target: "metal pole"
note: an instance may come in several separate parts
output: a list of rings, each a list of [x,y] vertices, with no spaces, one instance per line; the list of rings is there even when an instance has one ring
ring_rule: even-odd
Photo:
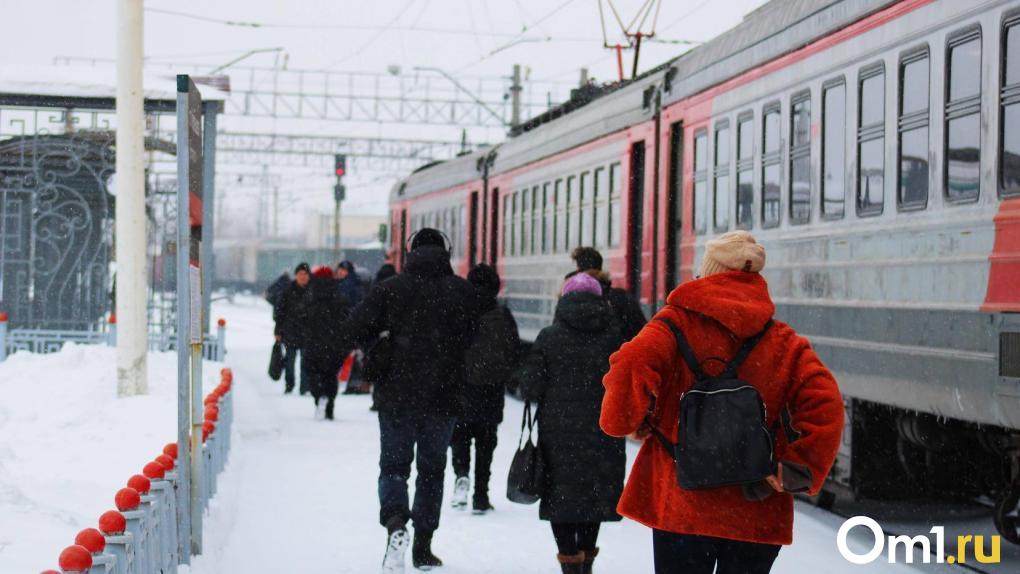
[[[335,259],[339,262],[341,255],[341,248],[340,235],[341,225],[340,221],[341,213],[341,199],[337,196],[335,197],[334,216],[334,241],[333,247]]]
[[[200,443],[193,449],[190,438],[191,434],[190,335],[190,246],[191,242],[189,212],[190,198],[189,181],[188,119],[187,108],[189,92],[180,90],[179,84],[177,98],[177,157],[178,165],[176,267],[177,317],[176,347],[178,358],[178,455],[180,479],[177,492],[178,534],[179,555],[181,564],[190,564],[191,548],[191,519],[192,511],[191,484],[193,479],[191,469],[188,463],[191,459],[191,451],[201,449]]]
[[[579,86],[584,87],[588,82],[588,68],[582,67],[580,70],[580,75]]]
[[[116,315],[120,323],[120,333],[117,344],[117,380],[119,397],[147,393],[147,357],[148,343],[146,297],[146,242],[144,159],[144,100],[142,76],[143,56],[143,0],[118,0],[117,27],[117,45],[118,53],[116,103],[116,188],[117,196],[115,216],[116,286]]]
[[[520,123],[521,91],[522,91],[521,80],[520,65],[516,64],[513,67],[512,85],[510,89],[511,93],[512,108],[511,121],[511,128],[517,127]]]
[[[215,228],[215,202],[217,198],[215,191],[215,160],[217,124],[217,116],[220,105],[216,102],[204,102],[203,107],[204,126],[203,131],[203,200],[202,247],[203,321],[205,334],[211,332],[209,320],[211,313],[211,295],[215,266],[214,242]]]
[[[638,69],[640,52],[642,36],[644,36],[639,32],[635,34],[636,40],[632,74],[632,78],[636,78],[638,74]]]

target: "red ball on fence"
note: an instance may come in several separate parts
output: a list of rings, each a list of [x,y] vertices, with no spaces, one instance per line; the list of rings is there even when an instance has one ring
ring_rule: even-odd
[[[206,396],[204,400],[204,404],[208,406],[209,404],[215,405],[218,403],[220,396],[214,391]]]
[[[0,312],[0,322],[8,322],[9,320],[9,315],[5,312]]]
[[[78,533],[75,539],[75,544],[79,545],[85,548],[94,555],[102,553],[105,548],[106,543],[105,538],[100,531],[94,528],[87,528]]]
[[[115,325],[117,322],[116,316],[115,314],[111,314],[108,320],[108,324]]]
[[[146,464],[143,468],[142,474],[151,480],[156,479],[163,479],[165,475],[165,470],[163,465],[154,461]]]
[[[136,474],[128,479],[127,486],[136,490],[141,494],[146,494],[150,492],[151,488],[151,483],[150,479],[142,475],[138,475]]]
[[[163,449],[163,454],[175,459],[178,457],[178,443],[168,443]]]
[[[210,405],[205,408],[204,414],[204,419],[209,421],[216,422],[218,421],[219,410],[215,405]]]
[[[166,454],[163,454],[156,457],[155,462],[159,464],[163,467],[166,472],[172,471],[175,467],[175,459]]]
[[[92,556],[88,550],[82,546],[78,545],[73,545],[64,549],[59,556],[58,563],[63,572],[78,572],[83,573],[88,572],[91,568],[93,563]]]
[[[60,572],[50,569],[52,570],[46,570],[40,573],[43,574],[61,574]]]
[[[229,379],[232,380],[232,369],[231,369],[227,367],[221,369],[221,378],[225,379]]]
[[[202,428],[203,436],[203,443],[207,440],[210,435],[212,435],[215,430],[216,426],[214,422],[208,421],[203,422]]]
[[[141,502],[139,492],[133,488],[127,487],[119,490],[115,496],[115,504],[119,511],[125,511],[134,510],[138,508]]]
[[[108,535],[118,535],[123,533],[126,528],[126,519],[120,512],[113,510],[106,512],[100,516],[98,523],[100,531]]]
[[[219,318],[217,322],[217,325],[221,327],[225,327],[226,325],[226,320],[222,318]]]

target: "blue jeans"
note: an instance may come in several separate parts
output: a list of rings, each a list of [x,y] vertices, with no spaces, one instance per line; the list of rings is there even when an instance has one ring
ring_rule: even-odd
[[[445,470],[447,462],[446,455],[451,439],[456,419],[452,417],[421,413],[409,414],[379,412],[381,450],[378,489],[380,504],[380,523],[384,525],[395,516],[412,519],[416,531],[431,532],[438,529],[442,503]],[[409,507],[408,484],[412,462],[416,463],[417,474],[416,491],[413,508]]]
[[[653,539],[655,574],[742,574],[768,574],[781,549],[779,545],[745,542],[705,536],[680,534],[657,530],[653,530]]]

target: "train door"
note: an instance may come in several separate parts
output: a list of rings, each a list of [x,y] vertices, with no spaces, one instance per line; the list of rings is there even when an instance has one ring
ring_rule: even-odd
[[[469,269],[474,267],[477,261],[478,233],[478,228],[479,192],[475,191],[470,193],[469,207],[468,212],[468,257]]]
[[[668,172],[666,239],[666,266],[665,289],[667,294],[680,283],[681,258],[680,242],[681,238],[682,215],[683,155],[683,129],[682,122],[676,122],[671,125]]]
[[[629,191],[628,204],[628,240],[627,271],[629,292],[640,301],[641,293],[643,230],[645,151],[645,141],[638,141],[631,146],[630,157]]]
[[[491,191],[489,208],[490,212],[489,236],[488,240],[489,250],[489,263],[494,266],[497,262],[499,230],[499,189],[496,188]]]

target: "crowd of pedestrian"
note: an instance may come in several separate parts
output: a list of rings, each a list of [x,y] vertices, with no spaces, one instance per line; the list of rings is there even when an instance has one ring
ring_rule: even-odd
[[[367,287],[350,261],[312,270],[305,262],[270,286],[266,297],[273,303],[277,343],[283,347],[286,394],[295,388],[295,357],[301,356],[299,393],[312,393],[318,418],[332,419],[341,368],[347,357],[360,356],[360,376],[371,386],[380,429],[379,522],[388,531],[382,572],[403,572],[408,547],[413,567],[424,570],[442,566],[431,545],[440,522],[448,448],[452,453],[455,476],[452,508],[483,515],[493,511],[488,485],[508,388],[535,407],[539,436],[535,459],[528,469],[540,493],[539,518],[550,523],[558,564],[564,574],[591,574],[596,558],[601,524],[626,517],[652,528],[656,574],[763,574],[770,571],[782,545],[792,543],[793,493],[818,493],[835,458],[843,425],[843,405],[835,380],[804,339],[789,326],[773,319],[775,309],[764,278],[765,251],[748,232],[732,232],[706,243],[699,276],[675,288],[650,323],[633,295],[614,286],[597,249],[582,246],[571,253],[576,269],[564,278],[552,321],[525,351],[512,310],[499,298],[502,282],[496,268],[479,263],[462,279],[451,268],[449,241],[439,230],[425,228],[409,238],[401,270],[386,263]],[[626,437],[642,444],[626,482]],[[412,464],[417,472],[413,503],[408,490]]]

